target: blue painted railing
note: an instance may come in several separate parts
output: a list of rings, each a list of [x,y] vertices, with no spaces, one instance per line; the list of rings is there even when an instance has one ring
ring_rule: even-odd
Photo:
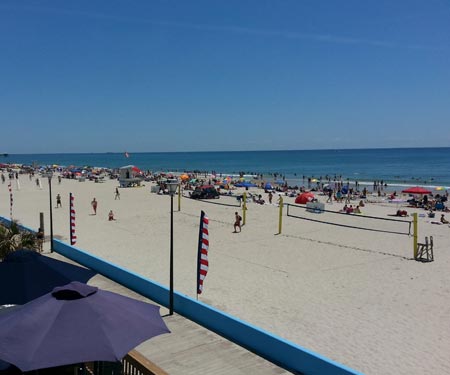
[[[362,375],[361,373],[342,365],[293,343],[279,337],[194,299],[175,291],[174,296],[174,311],[181,315],[247,349],[275,364],[289,371],[302,374],[327,375]],[[86,252],[57,240],[54,240],[54,251],[105,276],[110,279],[166,307],[169,305],[169,292],[167,287]],[[10,221],[0,217],[0,220],[6,223]]]

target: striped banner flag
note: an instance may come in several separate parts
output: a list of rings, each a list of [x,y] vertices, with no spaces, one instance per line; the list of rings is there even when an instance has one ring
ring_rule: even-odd
[[[74,199],[72,193],[70,193],[70,219],[70,241],[71,245],[75,245],[76,243],[76,238],[77,240],[75,229],[75,218]]]
[[[9,192],[10,196],[10,215],[11,221],[13,218],[13,197],[11,181],[10,181],[8,185]]]
[[[200,225],[199,234],[198,259],[197,276],[197,294],[201,294],[203,290],[203,282],[206,276],[208,269],[209,264],[208,259],[209,237],[209,233],[208,228],[209,220],[205,213],[201,211]]]

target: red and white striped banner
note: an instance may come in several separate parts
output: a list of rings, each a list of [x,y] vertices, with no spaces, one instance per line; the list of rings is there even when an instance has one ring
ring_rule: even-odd
[[[12,186],[10,181],[8,185],[8,186],[10,197],[10,215],[11,221],[13,218],[13,199]]]
[[[77,240],[76,234],[75,227],[76,229],[75,222],[75,218],[74,199],[72,193],[70,193],[70,241],[71,245],[75,245],[76,243],[76,238]]]
[[[200,225],[199,236],[198,257],[197,280],[197,294],[201,294],[203,290],[203,282],[207,274],[208,269],[209,265],[208,259],[209,239],[209,233],[208,228],[209,220],[205,213],[201,211]]]

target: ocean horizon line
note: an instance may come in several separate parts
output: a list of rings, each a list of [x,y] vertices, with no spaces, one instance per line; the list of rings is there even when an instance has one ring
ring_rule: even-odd
[[[164,153],[168,154],[183,153],[242,153],[265,152],[317,152],[324,151],[328,152],[333,151],[361,151],[368,150],[366,151],[383,150],[413,150],[446,149],[450,149],[450,146],[427,146],[423,147],[382,147],[360,148],[334,148],[312,149],[273,149],[263,150],[265,149],[257,150],[220,150],[176,151],[132,151],[127,150],[119,151],[89,152],[59,152],[33,153],[6,153],[8,157],[18,155],[94,155],[92,154],[98,155],[109,154],[118,155],[128,153],[129,155],[136,154],[159,154]]]

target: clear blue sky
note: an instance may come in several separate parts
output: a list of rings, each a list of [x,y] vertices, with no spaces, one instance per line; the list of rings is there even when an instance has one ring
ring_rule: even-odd
[[[119,1],[1,0],[0,5],[0,152],[19,153],[108,152],[311,149],[393,147],[450,146],[450,3],[446,0],[346,0],[342,1],[298,0],[147,0]]]

